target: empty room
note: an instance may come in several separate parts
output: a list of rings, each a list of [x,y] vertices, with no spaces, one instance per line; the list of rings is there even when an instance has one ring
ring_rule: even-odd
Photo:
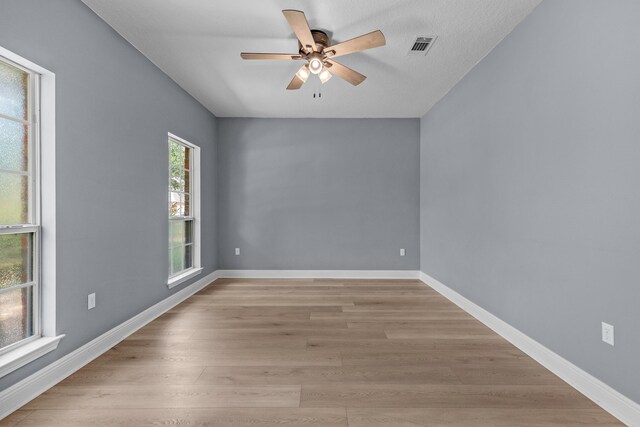
[[[343,427],[490,426],[639,426],[640,419],[640,0],[0,0],[0,426],[332,426]]]

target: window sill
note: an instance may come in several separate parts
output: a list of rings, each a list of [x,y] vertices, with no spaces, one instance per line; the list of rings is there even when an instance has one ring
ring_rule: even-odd
[[[171,278],[170,278],[167,285],[169,289],[170,289],[198,275],[202,272],[203,268],[192,268],[176,276]]]
[[[31,362],[40,357],[56,349],[60,341],[65,335],[60,335],[55,337],[42,337],[26,344],[6,354],[0,356],[0,378]]]

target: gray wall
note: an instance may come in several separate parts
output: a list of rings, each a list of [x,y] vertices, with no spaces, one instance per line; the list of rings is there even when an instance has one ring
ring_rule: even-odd
[[[66,335],[56,351],[1,379],[0,390],[5,388],[87,342],[175,292],[167,290],[167,132],[171,131],[202,147],[202,178],[209,188],[215,188],[215,118],[167,77],[78,0],[2,0],[0,16],[0,45],[56,73],[57,223],[57,331]],[[203,191],[202,222],[204,275],[216,269],[215,238],[215,190]],[[96,292],[97,308],[87,312],[87,293]]]
[[[439,103],[421,121],[421,269],[636,401],[640,401],[640,332],[640,261],[640,53],[640,2],[633,0],[546,0]],[[600,341],[600,321],[615,325],[616,343],[614,348]]]
[[[419,119],[218,119],[219,219],[219,250],[220,269],[331,269],[418,270],[419,260]],[[406,248],[406,257],[399,257],[400,248]],[[234,256],[235,247],[241,248],[241,256]]]

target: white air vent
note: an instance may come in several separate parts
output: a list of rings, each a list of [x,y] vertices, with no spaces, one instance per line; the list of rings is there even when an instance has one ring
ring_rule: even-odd
[[[422,56],[426,55],[429,50],[435,41],[438,36],[421,36],[417,37],[413,45],[409,51],[408,55]]]

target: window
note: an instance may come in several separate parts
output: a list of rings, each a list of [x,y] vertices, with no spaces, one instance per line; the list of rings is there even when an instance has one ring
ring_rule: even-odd
[[[199,247],[200,240],[199,231],[199,148],[192,144],[174,135],[169,134],[168,142],[169,146],[169,186],[168,190],[169,236],[168,248],[169,260],[168,274],[170,287],[193,276],[201,271]]]
[[[56,336],[55,280],[56,276],[55,231],[55,74],[5,49],[0,46],[0,378],[56,348],[63,335]]]
[[[37,74],[0,57],[0,309],[0,352],[5,352],[39,336],[40,331],[38,318],[39,310],[39,233],[38,172],[37,168],[38,148],[38,94],[39,79]]]

